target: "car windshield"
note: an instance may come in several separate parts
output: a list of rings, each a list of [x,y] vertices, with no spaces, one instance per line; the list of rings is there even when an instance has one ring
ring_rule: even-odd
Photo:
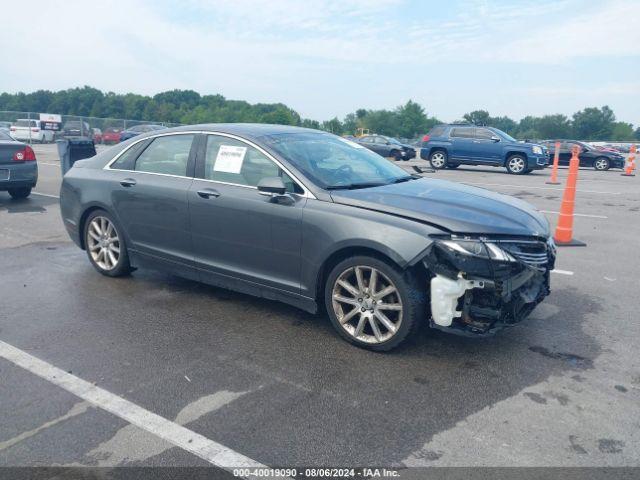
[[[364,188],[389,184],[412,179],[404,170],[394,165],[379,155],[352,141],[331,134],[315,133],[299,133],[294,134],[277,134],[264,137],[268,145],[275,150],[318,186],[325,189]]]
[[[498,129],[495,129],[495,133],[496,132],[506,140],[510,142],[518,142],[518,140],[517,140],[508,134]]]

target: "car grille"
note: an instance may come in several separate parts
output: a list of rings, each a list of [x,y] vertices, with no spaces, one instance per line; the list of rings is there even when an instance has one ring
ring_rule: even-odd
[[[519,260],[528,265],[539,270],[545,270],[549,262],[549,255],[547,243],[540,241],[499,241],[499,245]]]

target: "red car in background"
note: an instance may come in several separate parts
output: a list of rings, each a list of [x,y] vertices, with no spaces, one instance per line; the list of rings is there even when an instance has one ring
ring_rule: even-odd
[[[103,144],[116,144],[120,142],[122,129],[118,128],[111,127],[104,130],[102,137]]]
[[[92,128],[93,135],[92,135],[94,143],[96,144],[100,144],[103,140],[103,136],[102,131],[98,128]]]

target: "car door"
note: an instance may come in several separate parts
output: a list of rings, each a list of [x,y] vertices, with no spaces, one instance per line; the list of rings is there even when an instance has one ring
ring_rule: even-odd
[[[387,139],[383,137],[375,137],[375,143],[376,153],[384,157],[388,157],[390,152],[390,145]]]
[[[475,138],[474,127],[453,127],[450,132],[451,150],[450,157],[457,160],[471,160],[474,156]]]
[[[572,155],[572,148],[575,144],[572,142],[564,141],[560,143],[559,160],[559,165],[568,166],[570,162]]]
[[[487,128],[474,128],[474,152],[475,158],[484,163],[493,164],[501,163],[503,147],[502,148],[502,143],[497,135]],[[498,141],[495,140],[497,137]]]
[[[187,133],[183,134],[176,133],[156,137],[136,143],[111,165],[109,174],[114,182],[111,202],[124,229],[132,251],[146,260],[154,260],[167,265],[172,265],[186,275],[193,271],[193,258],[190,233],[187,195],[193,179],[194,159],[195,152],[191,149],[196,135]]]
[[[300,291],[301,250],[302,232],[301,228],[303,209],[307,199],[302,188],[264,150],[240,138],[224,134],[207,134],[202,136],[201,145],[198,151],[196,176],[189,192],[189,211],[195,261],[204,282],[227,285],[231,282],[235,288],[253,293],[264,293],[264,286],[298,295]],[[279,202],[258,192],[257,186],[262,178],[282,176],[292,201]]]

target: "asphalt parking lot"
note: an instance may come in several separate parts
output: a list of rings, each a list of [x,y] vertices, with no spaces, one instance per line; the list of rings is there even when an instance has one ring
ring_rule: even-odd
[[[21,202],[0,191],[0,269],[3,281],[0,303],[0,341],[92,384],[142,410],[153,413],[259,463],[271,466],[629,466],[640,466],[640,323],[637,319],[640,222],[640,177],[622,177],[619,170],[580,169],[573,236],[587,243],[587,248],[560,248],[550,297],[522,324],[489,339],[470,339],[424,329],[401,349],[383,355],[355,348],[336,337],[327,319],[275,302],[251,297],[142,269],[127,278],[112,279],[96,274],[83,253],[66,237],[57,202],[61,171],[54,145],[37,145],[40,179],[34,195]],[[152,433],[67,391],[0,356],[0,465],[52,465],[129,466],[207,465],[206,460],[179,446],[170,433]],[[515,177],[498,168],[462,167],[424,175],[463,182],[514,196],[534,204],[555,226],[567,170],[560,168],[561,186],[547,185],[550,169]],[[402,162],[402,167],[427,166],[425,161]]]

